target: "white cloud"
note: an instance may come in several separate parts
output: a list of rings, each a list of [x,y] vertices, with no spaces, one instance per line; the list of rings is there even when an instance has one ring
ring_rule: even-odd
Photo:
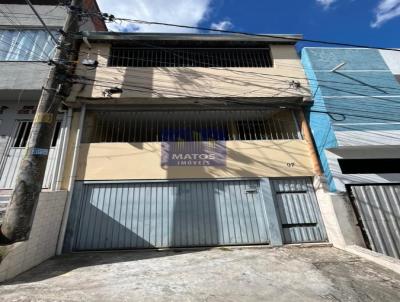
[[[324,9],[328,9],[335,1],[336,3],[336,0],[316,0],[317,2],[318,3],[323,6]]]
[[[207,17],[210,7],[211,0],[124,0],[97,0],[101,10],[104,13],[114,14],[117,17],[143,20],[186,25],[193,26],[197,26],[203,19]],[[120,24],[114,23],[108,24],[109,30],[120,31],[160,32],[193,32],[194,30],[157,25],[139,24],[130,24],[125,22]]]
[[[380,2],[377,8],[376,7],[376,12],[375,21],[371,23],[371,27],[375,28],[380,26],[384,23],[396,17],[400,16],[400,0],[380,0]]]
[[[211,26],[212,29],[221,30],[229,30],[233,28],[233,23],[231,21],[227,20],[224,20],[217,23],[212,23]]]

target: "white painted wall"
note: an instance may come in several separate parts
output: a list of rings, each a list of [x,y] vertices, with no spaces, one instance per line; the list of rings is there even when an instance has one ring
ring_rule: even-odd
[[[338,144],[342,147],[351,146],[361,146],[394,145],[400,145],[400,130],[374,130],[376,131],[368,130],[352,130],[350,131],[336,131],[335,133]],[[385,123],[385,126],[396,125],[400,123]]]
[[[394,51],[384,50],[380,50],[380,53],[386,63],[393,74],[398,75],[400,75],[400,52]]]
[[[328,237],[329,242],[338,248],[344,248],[349,245],[355,245],[365,247],[365,246],[361,231],[357,224],[357,220],[353,211],[351,203],[346,193],[333,193],[329,192],[324,177],[314,177],[314,186],[319,206]]]
[[[7,247],[7,253],[0,265],[0,282],[10,279],[25,271],[30,269],[55,255],[58,236],[67,195],[67,191],[60,191],[56,192],[41,192],[29,240],[24,242],[17,243]]]

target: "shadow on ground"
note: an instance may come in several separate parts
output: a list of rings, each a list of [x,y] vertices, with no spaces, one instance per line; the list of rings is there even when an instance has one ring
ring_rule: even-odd
[[[207,250],[205,248],[201,248],[197,249],[174,249],[161,251],[153,250],[123,251],[125,250],[109,252],[89,252],[71,253],[60,256],[53,257],[40,265],[30,270],[11,280],[1,283],[0,285],[13,284],[19,284],[37,282],[57,277],[58,276],[66,274],[77,269],[81,269],[87,267],[107,265],[111,265],[126,262],[133,262],[163,257],[167,257],[198,252]]]
[[[156,252],[152,251],[142,252],[86,253],[68,255],[52,259],[12,281],[0,287],[0,301],[94,301],[224,301],[381,301],[400,302],[400,275],[361,258],[331,247],[314,247],[307,248],[286,247],[282,248],[227,248],[178,253],[171,251]]]

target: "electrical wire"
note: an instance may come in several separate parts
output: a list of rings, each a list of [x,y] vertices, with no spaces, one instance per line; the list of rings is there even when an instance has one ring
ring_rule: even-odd
[[[278,38],[284,40],[289,40],[295,42],[299,42],[299,41],[316,43],[323,44],[337,45],[350,47],[365,48],[378,49],[396,51],[400,51],[399,49],[387,48],[354,44],[345,43],[328,41],[316,40],[300,38],[291,38],[286,36],[272,35],[256,34],[244,32],[231,31],[227,30],[220,30],[202,27],[198,27],[182,25],[168,23],[154,22],[141,20],[137,20],[124,18],[115,18],[115,20],[126,21],[126,22],[147,24],[154,25],[159,25],[176,27],[193,29],[205,31],[217,32],[250,36],[263,37],[274,38]],[[334,112],[326,112],[314,110],[310,110],[310,112],[322,113],[330,115],[330,118],[334,119],[331,114],[343,115],[345,114]],[[366,118],[370,118],[372,117],[350,114],[345,115],[352,116],[356,116]],[[144,92],[140,89],[148,90],[146,87],[139,87],[134,91],[139,91]],[[88,14],[93,15],[100,16],[96,13],[90,13]],[[158,93],[149,87],[154,93]],[[102,85],[100,87],[106,87],[108,86]],[[248,101],[243,103],[248,105]],[[400,121],[398,120],[388,120],[391,121]],[[92,84],[95,86],[99,86],[100,85]],[[385,119],[379,118],[380,121]],[[190,97],[188,96],[182,95],[180,96]],[[269,74],[264,76],[270,76]],[[229,102],[233,102],[230,99]],[[240,104],[243,104],[241,101]],[[304,78],[308,80],[310,79]]]
[[[392,119],[388,118],[380,117],[379,118],[371,116],[359,114],[350,113],[346,112],[316,110],[311,108],[307,108],[306,111],[310,112],[327,114],[332,120],[339,121],[343,121],[346,119],[340,118],[338,119],[335,115],[343,117],[349,116],[373,120],[385,121],[394,122],[400,122],[400,118],[396,119]],[[280,108],[285,107],[289,108],[295,105],[289,102],[279,102],[279,104],[267,104],[258,102],[256,103],[252,103],[249,101],[243,101],[233,100],[228,97],[220,98],[212,98],[212,101],[221,101],[223,104],[228,103],[232,103],[238,105],[252,106],[265,107],[278,107]],[[123,89],[128,91],[145,92],[153,92],[156,94],[160,94],[160,92],[148,87],[138,86],[123,85]],[[112,84],[115,82],[107,81],[103,81],[85,79],[92,82],[98,82],[106,84],[94,84],[89,84],[96,87],[109,88],[113,88],[116,86],[104,85],[107,84]],[[194,98],[193,96],[177,93],[173,93],[173,95],[183,97],[187,99]],[[87,85],[87,82],[83,82],[75,81],[74,83],[82,84]],[[336,108],[340,109],[345,110],[344,108],[338,107]],[[376,111],[370,113],[376,114]],[[198,102],[198,100],[194,100],[194,102]],[[363,111],[368,113],[371,111]]]
[[[10,23],[14,25],[13,29],[18,31],[22,29],[20,28],[19,27],[23,26],[17,21],[19,20],[13,20],[9,15],[8,17],[8,13],[4,11],[0,8],[0,14],[2,14]],[[40,45],[38,45],[36,41],[33,36],[32,36],[28,33],[26,36],[33,44],[36,47],[44,53],[46,54],[48,52]],[[48,59],[50,60],[50,58],[48,55]],[[54,50],[55,49],[51,50],[54,51]],[[31,52],[33,52],[32,49]],[[55,44],[54,47],[56,46]]]
[[[25,47],[19,47],[13,49],[16,49],[14,50],[22,51],[26,53],[31,53],[37,56],[38,61],[47,60],[44,62],[48,62],[47,58],[45,58],[40,54],[39,54],[36,52],[32,51],[32,50]],[[0,43],[3,43],[10,47],[14,47],[14,45],[6,41],[2,40],[0,40]],[[15,55],[19,55],[21,53],[17,53],[13,51],[1,50],[2,52],[7,53],[11,53]],[[29,61],[23,61],[26,62],[31,62]]]
[[[196,60],[185,58],[175,53],[171,50],[164,47],[160,47],[156,46],[146,43],[142,42],[141,44],[153,48],[162,50],[166,52],[173,53],[173,55],[179,58],[185,59],[194,63],[199,63],[204,64],[209,66],[207,68],[218,70],[226,70],[233,73],[252,74],[266,78],[275,77],[281,77],[286,79],[290,79],[304,81],[308,80],[309,81],[315,81],[319,83],[323,82],[330,83],[334,83],[342,85],[346,85],[354,86],[358,84],[352,83],[340,82],[334,81],[318,80],[310,79],[306,77],[298,78],[300,77],[286,76],[269,74],[265,74],[249,71],[241,71],[241,70],[224,67],[217,67],[208,63],[204,62],[200,62]],[[135,58],[135,60],[143,61],[148,63],[149,62],[163,63],[163,61],[153,60],[148,60],[139,58]],[[393,89],[395,90],[399,88],[380,86],[374,86],[377,90],[381,88],[384,89]],[[118,56],[118,58],[125,59],[132,59],[132,57]],[[300,66],[295,70],[302,71],[305,70]],[[103,56],[108,59],[112,57],[111,55]],[[282,80],[282,82],[288,83],[288,80]],[[90,54],[91,53],[82,51],[82,53]],[[216,58],[213,56],[209,56],[209,58]],[[103,65],[99,64],[100,67],[108,65]],[[370,74],[368,78],[376,78],[374,77],[370,77]],[[388,69],[387,72],[391,72]],[[381,79],[380,77],[375,79]],[[354,92],[348,92],[351,94]],[[279,64],[280,67],[282,64]],[[191,68],[190,67],[185,68]],[[231,79],[228,80],[231,81]]]
[[[8,15],[12,15],[16,16],[20,19],[32,18],[30,17],[35,16],[37,15],[33,14],[23,13],[11,12],[7,12]],[[63,20],[65,20],[65,18],[59,17],[45,16],[45,19]],[[47,15],[50,12],[46,12]]]
[[[248,36],[266,38],[279,39],[294,42],[305,42],[322,44],[331,45],[351,47],[360,48],[366,48],[384,50],[388,50],[393,51],[400,52],[400,49],[382,47],[349,43],[346,43],[334,41],[330,41],[314,39],[298,38],[290,37],[282,35],[262,34],[257,34],[248,32],[240,31],[225,30],[205,27],[177,24],[162,22],[149,21],[137,19],[124,18],[116,17],[113,15],[101,13],[83,13],[86,14],[93,15],[103,19],[104,20],[109,20],[109,22],[121,21],[130,23],[139,24],[153,25],[173,27],[177,28],[192,29],[202,31],[214,32],[231,34]]]

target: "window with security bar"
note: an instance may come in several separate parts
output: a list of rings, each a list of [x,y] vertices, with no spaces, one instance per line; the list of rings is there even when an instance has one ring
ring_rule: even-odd
[[[293,112],[289,110],[282,110],[239,111],[228,111],[224,110],[208,111],[142,111],[138,112],[98,111],[92,111],[88,113],[84,141],[90,143],[115,142],[168,142],[191,141],[204,141],[217,140],[221,141],[244,140],[293,140],[302,138]]]
[[[21,148],[26,147],[31,129],[32,127],[32,121],[26,120],[22,120],[17,122],[16,134],[13,142],[12,147],[17,148]],[[51,143],[51,147],[55,147],[56,146],[61,127],[61,121],[57,121],[55,127]]]
[[[264,68],[272,67],[272,60],[270,54],[270,50],[268,47],[252,48],[169,48],[165,47],[153,48],[142,48],[112,47],[108,63],[109,67],[241,67]]]

